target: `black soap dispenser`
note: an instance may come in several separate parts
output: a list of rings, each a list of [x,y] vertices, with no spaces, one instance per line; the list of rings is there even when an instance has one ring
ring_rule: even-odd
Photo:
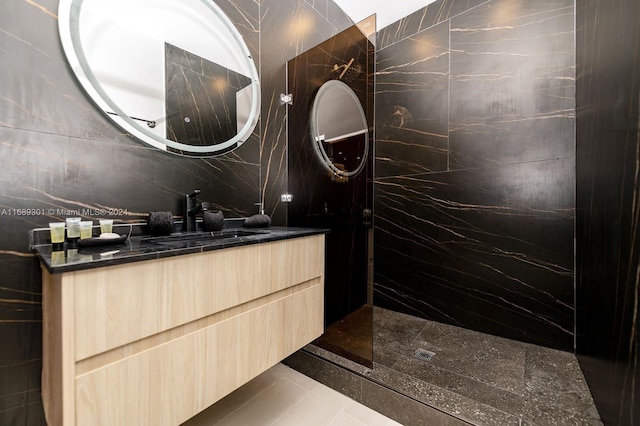
[[[271,218],[264,213],[264,203],[256,203],[255,205],[259,207],[259,213],[249,217],[244,221],[244,227],[251,228],[265,228],[271,226]]]

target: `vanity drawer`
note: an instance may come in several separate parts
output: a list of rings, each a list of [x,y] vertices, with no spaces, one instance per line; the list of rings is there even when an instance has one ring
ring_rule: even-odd
[[[176,425],[187,420],[319,336],[323,331],[323,280],[316,279],[261,305],[151,348],[78,375],[75,380],[76,424],[89,425]],[[84,370],[80,364],[77,369]]]
[[[324,235],[305,237],[207,252],[69,273],[64,278],[72,281],[74,292],[75,360],[79,361],[219,312],[323,275],[324,269]]]

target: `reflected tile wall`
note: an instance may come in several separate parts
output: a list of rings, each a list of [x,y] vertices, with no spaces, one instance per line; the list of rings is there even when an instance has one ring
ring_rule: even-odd
[[[476,2],[441,0],[379,32],[376,97],[375,263],[375,305],[484,332],[566,350],[573,350],[574,332],[573,272],[575,80],[573,0],[534,2],[499,0]]]
[[[246,118],[242,124],[238,123],[238,111],[242,112],[243,103],[238,103],[238,93],[253,82],[249,77],[165,42],[165,99],[167,134],[168,139],[191,145],[213,145],[225,142],[235,137],[246,122]],[[255,152],[257,160],[259,153]]]

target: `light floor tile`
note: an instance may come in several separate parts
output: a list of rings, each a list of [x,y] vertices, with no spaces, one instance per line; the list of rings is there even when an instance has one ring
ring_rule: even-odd
[[[288,367],[283,364],[279,363],[266,372],[265,373],[270,373],[276,377],[281,378],[285,377],[309,391],[319,384],[318,382],[305,375],[298,372]]]
[[[371,426],[355,418],[344,412],[340,412],[327,426]]]
[[[275,366],[188,421],[182,426],[267,426],[271,425],[286,426],[343,426],[395,426],[399,424],[337,392],[282,364]]]
[[[308,393],[306,390],[287,378],[284,378],[279,380],[273,385],[255,397],[225,418],[220,421],[217,425],[222,426],[252,426],[271,425],[282,416]]]
[[[297,426],[301,425],[310,426],[319,426],[328,424],[352,401],[347,397],[323,385],[318,383],[309,393],[274,423],[274,425],[285,426]]]
[[[208,426],[216,424],[224,418],[273,385],[283,376],[283,368],[288,368],[281,364],[280,363],[244,385],[229,395],[183,424],[185,426]],[[277,368],[279,366],[283,367]]]
[[[352,400],[344,409],[344,413],[354,418],[357,418],[368,426],[401,426],[401,424],[394,421],[370,408]]]

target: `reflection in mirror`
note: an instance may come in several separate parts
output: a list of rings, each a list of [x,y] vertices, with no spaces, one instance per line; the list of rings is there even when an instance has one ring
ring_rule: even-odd
[[[59,24],[62,43],[71,67],[85,90],[102,110],[123,129],[144,142],[167,151],[184,155],[205,156],[217,155],[235,149],[250,137],[258,121],[260,93],[257,69],[246,45],[234,25],[212,0],[185,0],[178,2],[167,0],[61,0],[59,4]]]
[[[315,96],[310,115],[310,123],[312,142],[316,154],[325,168],[335,175],[346,178],[354,176],[361,172],[365,165],[368,153],[369,137],[367,122],[363,108],[355,92],[346,84],[338,80],[330,80],[322,85]]]
[[[226,67],[204,59],[187,51],[166,43],[165,55],[166,61],[166,131],[167,139],[190,145],[210,145],[222,143],[233,138],[246,123],[248,118],[248,111],[242,111],[251,107],[246,104],[251,95],[244,90],[251,84],[251,79]],[[185,94],[198,94],[198,96],[185,96]]]

